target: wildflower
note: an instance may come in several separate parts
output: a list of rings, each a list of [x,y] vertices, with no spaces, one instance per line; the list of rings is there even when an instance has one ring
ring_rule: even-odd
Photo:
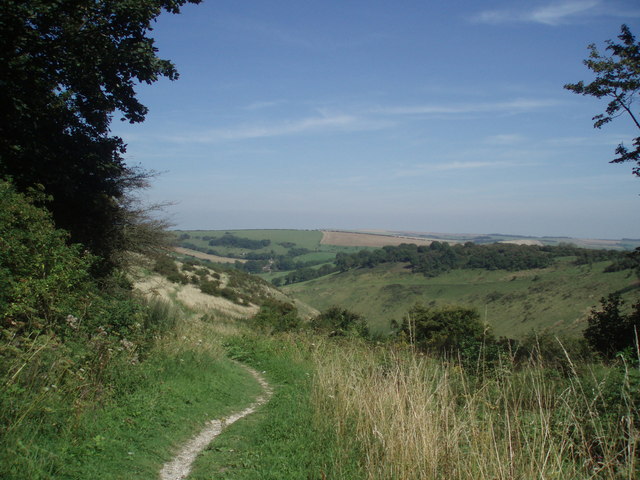
[[[78,328],[78,318],[72,315],[68,315],[66,318],[66,322],[69,327],[75,330],[79,329]]]
[[[123,339],[120,340],[121,345],[123,346],[126,351],[130,352],[134,350],[135,349],[135,345],[134,343],[123,338]]]

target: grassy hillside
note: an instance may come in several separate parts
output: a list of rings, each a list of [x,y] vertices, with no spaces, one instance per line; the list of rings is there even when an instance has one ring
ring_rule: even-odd
[[[626,292],[626,298],[631,302],[638,298],[637,279],[631,270],[611,273],[602,272],[610,261],[579,266],[573,265],[573,258],[557,259],[550,268],[515,272],[475,270],[454,271],[432,278],[426,278],[420,274],[413,274],[399,264],[384,264],[377,267],[334,274],[305,282],[286,286],[285,291],[315,308],[323,310],[333,305],[340,305],[365,315],[374,329],[388,331],[391,319],[399,320],[415,302],[434,305],[455,304],[475,307],[493,327],[497,335],[522,336],[533,330],[551,329],[554,333],[579,334],[592,307],[598,305],[600,298],[616,291]],[[265,253],[267,258],[286,257],[292,266],[309,262],[308,268],[317,269],[324,264],[331,264],[338,252],[352,253],[364,249],[359,246],[322,244],[323,234],[319,231],[279,230],[260,230],[176,231],[176,236],[204,251],[211,249],[220,254],[242,258]],[[251,271],[270,281],[283,279],[291,270],[282,267],[283,263],[266,259]],[[223,245],[209,245],[210,239],[219,239],[226,235],[267,243],[259,248],[245,248]],[[509,236],[487,235],[473,238],[477,242],[514,240]]]
[[[412,273],[399,264],[384,264],[371,269],[361,269],[340,273],[285,287],[285,291],[320,310],[336,305],[344,306],[366,316],[373,328],[383,331],[388,330],[391,318],[399,320],[415,302],[440,305],[449,304],[474,306],[492,326],[497,335],[521,336],[533,330],[551,329],[555,332],[566,334],[577,334],[584,328],[586,317],[592,307],[598,304],[600,298],[615,291],[623,291],[625,299],[637,301],[640,292],[637,278],[631,270],[604,274],[603,269],[611,262],[596,263],[591,266],[576,266],[567,257],[548,268],[516,272],[473,270],[457,270],[432,278]]]

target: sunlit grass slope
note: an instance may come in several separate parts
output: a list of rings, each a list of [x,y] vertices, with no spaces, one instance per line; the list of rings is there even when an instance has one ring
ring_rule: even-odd
[[[550,329],[561,334],[578,334],[584,328],[587,315],[592,307],[598,305],[600,298],[619,290],[630,301],[637,300],[640,291],[637,278],[631,270],[609,273],[602,272],[610,262],[579,266],[573,265],[571,259],[564,259],[549,268],[516,272],[476,270],[457,270],[432,278],[412,273],[399,264],[384,264],[371,269],[358,269],[288,286],[284,290],[320,310],[336,305],[344,306],[366,316],[373,328],[383,331],[388,330],[391,319],[400,320],[414,303],[467,305],[477,308],[483,318],[491,324],[496,334],[512,337],[521,336],[535,330]]]

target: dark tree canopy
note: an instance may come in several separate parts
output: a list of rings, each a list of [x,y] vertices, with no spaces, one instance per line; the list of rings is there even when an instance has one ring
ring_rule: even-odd
[[[588,326],[584,332],[584,337],[592,348],[607,358],[612,358],[618,353],[627,348],[631,348],[637,352],[637,339],[640,334],[640,302],[636,303],[629,314],[624,314],[621,309],[624,303],[618,294],[613,294],[601,299],[601,310],[593,309],[588,319]]]
[[[311,320],[310,325],[317,332],[325,333],[330,336],[354,336],[366,338],[370,335],[368,324],[365,318],[358,314],[338,306],[333,306]]]
[[[144,185],[148,175],[124,165],[125,146],[121,138],[109,134],[113,115],[119,113],[122,119],[134,123],[143,121],[148,109],[136,99],[135,85],[141,82],[151,84],[163,76],[173,80],[179,77],[173,63],[158,57],[153,39],[148,36],[153,22],[163,10],[176,14],[185,3],[200,3],[196,0],[3,0],[0,5],[0,60],[3,66],[0,72],[0,176],[9,178],[21,191],[40,183],[53,199],[48,205],[58,226],[69,230],[73,241],[82,243],[109,262],[114,252],[126,247],[125,229],[130,219],[127,193]]]
[[[465,342],[481,341],[487,333],[477,311],[471,308],[455,306],[448,306],[432,308],[419,304],[415,304],[400,324],[392,323],[392,327],[398,334],[403,336],[421,350],[448,353],[460,350]]]
[[[584,64],[595,73],[596,79],[587,85],[582,81],[572,84],[568,84],[563,87],[578,94],[610,99],[604,114],[599,114],[593,117],[595,128],[599,128],[621,115],[627,114],[638,129],[640,129],[640,117],[634,113],[634,97],[640,90],[640,42],[636,43],[635,37],[626,25],[622,25],[618,44],[608,39],[606,50],[611,52],[611,56],[605,56],[600,53],[594,44],[589,45],[590,54],[588,59],[584,60]],[[634,175],[640,176],[640,137],[636,137],[633,141],[633,146],[631,150],[621,143],[616,150],[616,156],[610,163],[633,162],[637,163],[633,170]]]

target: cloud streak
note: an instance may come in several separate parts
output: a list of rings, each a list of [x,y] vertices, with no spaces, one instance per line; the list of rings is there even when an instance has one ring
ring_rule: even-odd
[[[195,128],[192,132],[162,136],[162,140],[178,144],[190,143],[201,144],[208,144],[301,135],[319,135],[331,133],[343,133],[380,130],[398,127],[400,117],[410,121],[414,118],[435,117],[453,117],[465,115],[501,114],[512,115],[557,106],[560,102],[548,99],[532,99],[523,98],[505,101],[474,103],[454,103],[380,106],[355,110],[350,112],[334,112],[317,108],[314,116],[302,116],[296,119],[285,119],[274,117],[273,121],[264,120],[199,131]],[[266,110],[284,103],[284,99],[270,102],[256,102],[240,108],[246,112]],[[486,142],[504,145],[518,143],[522,138],[514,135],[497,135]]]
[[[445,163],[433,163],[416,165],[411,168],[396,171],[393,177],[411,177],[436,172],[440,172],[460,170],[482,169],[505,168],[515,168],[529,165],[510,161],[454,161]]]
[[[600,0],[571,0],[567,1],[556,2],[543,6],[525,11],[509,9],[484,11],[475,16],[473,20],[479,23],[495,24],[514,23],[538,23],[550,26],[556,26],[568,23],[579,17],[592,16],[599,13]]]
[[[485,138],[484,143],[488,145],[499,146],[509,146],[519,144],[525,141],[526,139],[525,137],[519,134],[498,134]]]
[[[197,143],[216,143],[228,141],[235,141],[275,137],[302,134],[314,134],[328,132],[371,130],[381,128],[381,124],[352,115],[342,114],[309,117],[277,124],[241,125],[229,128],[215,129],[205,132],[191,135],[171,136],[166,137],[167,140],[178,143],[192,142]]]
[[[557,101],[551,100],[525,99],[516,99],[511,101],[501,102],[473,103],[438,105],[428,105],[430,104],[387,107],[381,107],[371,111],[375,113],[391,115],[445,115],[470,114],[500,112],[509,113],[516,113],[559,105]]]
[[[282,100],[274,100],[272,101],[257,101],[243,107],[244,110],[250,111],[261,110],[279,106],[285,102]]]

